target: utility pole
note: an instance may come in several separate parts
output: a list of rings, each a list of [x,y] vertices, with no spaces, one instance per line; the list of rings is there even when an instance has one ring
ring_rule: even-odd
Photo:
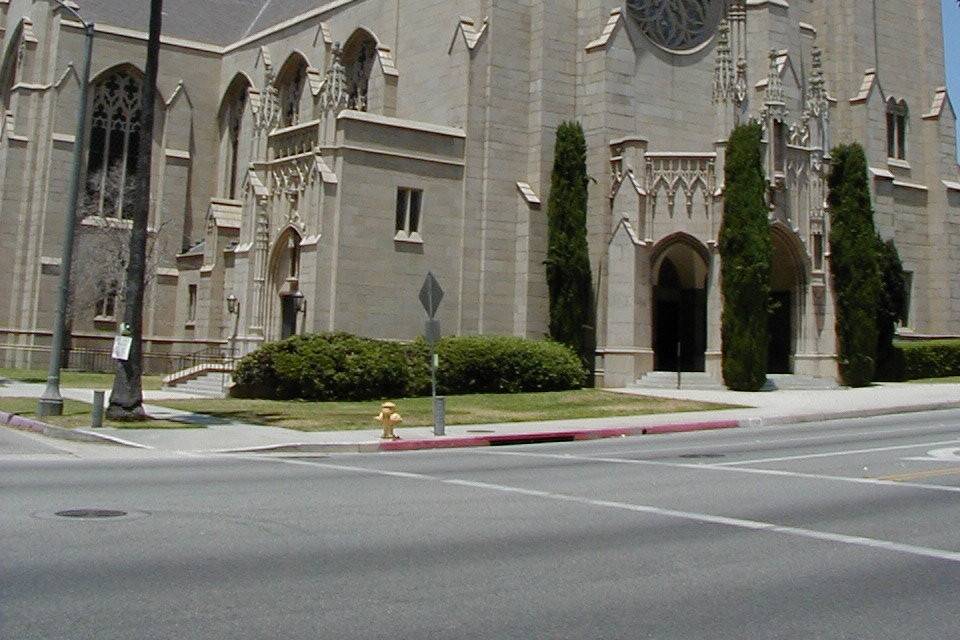
[[[150,21],[144,84],[142,95],[142,142],[140,146],[135,181],[131,239],[125,286],[124,328],[132,340],[128,360],[117,360],[116,372],[107,413],[109,418],[120,420],[142,420],[146,417],[143,409],[142,372],[143,305],[146,264],[146,250],[150,204],[152,154],[156,92],[162,23],[162,0],[151,0]]]
[[[81,178],[82,156],[86,149],[89,77],[90,73],[95,24],[85,22],[75,8],[58,0],[59,7],[69,12],[83,25],[85,37],[84,59],[79,77],[80,91],[78,114],[74,144],[72,170],[60,269],[58,305],[53,328],[47,385],[38,403],[38,416],[63,415],[63,401],[60,391],[60,371],[64,348],[70,292],[70,280]]]

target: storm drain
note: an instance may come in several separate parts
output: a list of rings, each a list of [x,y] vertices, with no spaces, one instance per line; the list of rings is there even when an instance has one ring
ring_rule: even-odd
[[[710,459],[723,458],[725,454],[709,453],[695,453],[693,454],[688,454],[680,455],[679,458],[686,459]]]
[[[127,512],[118,510],[100,509],[73,509],[56,512],[55,515],[62,517],[85,519],[93,519],[114,518],[126,516]]]

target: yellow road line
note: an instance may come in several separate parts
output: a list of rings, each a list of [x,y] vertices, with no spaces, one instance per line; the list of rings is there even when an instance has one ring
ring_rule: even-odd
[[[955,475],[960,474],[960,467],[939,469],[923,471],[901,474],[882,476],[878,478],[879,480],[896,481],[908,481],[925,478],[950,475]]]

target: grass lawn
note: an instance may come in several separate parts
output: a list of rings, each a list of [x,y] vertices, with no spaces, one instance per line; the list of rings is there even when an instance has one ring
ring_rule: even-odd
[[[63,415],[40,418],[36,415],[37,399],[33,398],[8,398],[0,397],[0,411],[17,414],[26,418],[35,419],[52,425],[70,428],[89,428],[91,424],[91,413],[92,405],[77,401],[65,400]],[[203,425],[190,424],[160,420],[150,420],[138,422],[118,422],[105,419],[104,426],[125,429],[165,429],[204,428]]]
[[[960,383],[960,376],[955,376],[951,377],[932,378],[911,380],[907,382],[914,383],[918,383],[929,384],[933,383],[946,384],[956,384]]]
[[[724,409],[733,408],[725,405],[627,395],[591,389],[543,393],[448,396],[446,402],[446,421],[447,425],[540,421],[564,419],[607,417]],[[318,402],[229,399],[159,401],[155,404],[240,422],[282,427],[304,431],[350,430],[379,428],[374,418],[379,411],[380,401],[356,402]],[[395,400],[406,427],[433,425],[431,397]]]
[[[114,375],[110,373],[100,373],[63,370],[61,374],[61,387],[110,390],[113,384]],[[47,370],[40,370],[5,368],[0,368],[0,379],[4,378],[24,382],[46,384]],[[142,381],[144,390],[156,390],[161,388],[161,376],[143,376]]]

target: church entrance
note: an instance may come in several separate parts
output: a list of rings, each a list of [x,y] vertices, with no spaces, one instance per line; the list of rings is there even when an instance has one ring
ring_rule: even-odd
[[[666,249],[659,261],[655,261],[655,281],[653,289],[653,340],[655,369],[659,371],[672,371],[701,372],[705,370],[705,357],[707,332],[706,317],[706,264],[699,253],[684,243],[677,242]]]
[[[269,289],[271,293],[268,314],[268,336],[272,339],[284,339],[298,333],[298,320],[304,304],[304,298],[299,289],[300,255],[301,236],[292,227],[281,234],[274,246],[269,267]]]
[[[802,269],[790,248],[790,241],[779,230],[772,233],[773,247],[771,270],[771,290],[769,302],[768,329],[768,355],[767,372],[773,374],[793,374],[793,357],[795,353],[799,326],[799,304],[801,293]]]
[[[791,291],[771,291],[768,321],[768,359],[767,372],[774,374],[786,374],[793,373],[790,360],[793,353],[792,344],[792,314]]]

